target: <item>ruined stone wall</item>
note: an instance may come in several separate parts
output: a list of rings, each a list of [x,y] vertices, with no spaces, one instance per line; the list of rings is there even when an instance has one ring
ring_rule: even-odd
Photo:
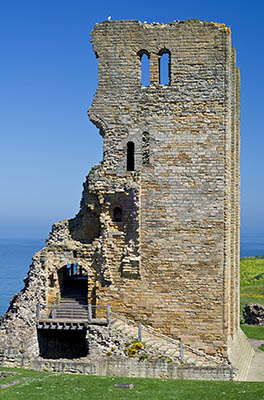
[[[98,88],[89,112],[90,119],[99,128],[104,140],[104,160],[93,168],[86,179],[79,213],[73,219],[55,224],[45,247],[38,255],[31,268],[26,288],[13,302],[0,327],[0,348],[17,346],[8,332],[17,330],[21,342],[27,343],[29,335],[34,339],[34,349],[26,351],[29,357],[37,353],[36,302],[50,304],[60,298],[63,284],[61,271],[66,265],[75,264],[82,268],[88,279],[88,303],[99,306],[111,305],[112,310],[156,329],[212,354],[220,353],[225,357],[239,324],[239,74],[235,62],[235,53],[231,46],[230,29],[221,24],[192,20],[173,22],[169,24],[149,24],[136,21],[107,21],[96,25],[92,33],[92,44],[98,59]],[[162,53],[169,54],[170,84],[164,85],[159,84],[159,66]],[[150,86],[141,86],[141,57],[143,53],[148,55],[150,62]],[[132,142],[134,147],[133,168],[128,167],[128,146]],[[25,305],[30,298],[29,319],[16,310]],[[101,316],[99,307],[96,316]]]
[[[157,24],[143,24],[136,21],[115,21],[96,25],[92,35],[92,43],[99,60],[99,86],[89,113],[91,119],[99,126],[104,137],[104,169],[110,180],[126,177],[128,182],[136,172],[126,171],[126,145],[131,140],[135,145],[135,171],[139,172],[138,183],[139,211],[140,281],[124,280],[117,274],[119,261],[112,265],[113,283],[103,295],[103,301],[111,302],[115,308],[166,332],[189,341],[213,343],[217,347],[227,343],[228,339],[238,325],[238,215],[238,127],[237,76],[229,29],[222,25],[197,21],[175,22],[167,25]],[[170,85],[159,85],[159,52],[164,49],[170,52]],[[150,86],[142,88],[140,78],[140,55],[141,51],[147,51],[150,61]],[[143,165],[143,132],[149,132],[149,165]]]

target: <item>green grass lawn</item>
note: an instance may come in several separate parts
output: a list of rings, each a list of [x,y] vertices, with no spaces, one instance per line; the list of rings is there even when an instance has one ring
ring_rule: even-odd
[[[260,276],[264,271],[264,258],[249,257],[247,258],[242,258],[240,264],[240,307],[241,315],[243,315],[242,311],[244,307],[247,303],[255,303],[264,304],[264,276]],[[242,324],[241,327],[245,334],[250,338],[255,339],[264,340],[264,327]]]
[[[264,345],[263,343],[260,347],[259,345],[259,349],[262,351],[264,351]]]
[[[264,274],[262,277],[261,275],[264,271],[264,259],[260,258],[252,257],[242,258],[240,262],[240,294],[241,312],[245,305],[250,302],[262,304],[264,305]]]
[[[262,326],[258,326],[243,324],[241,324],[241,328],[248,338],[255,339],[263,340],[264,342],[264,327]]]
[[[264,272],[264,259],[252,257],[247,258],[242,258],[240,264],[240,304],[241,316],[244,306],[248,303],[255,303],[264,304],[264,275],[258,278],[254,278]],[[264,340],[264,327],[244,324],[242,324],[241,328],[247,336],[248,338],[255,339]]]
[[[263,304],[264,306],[264,284],[255,283],[255,285],[243,286],[241,286],[240,291],[240,302],[241,314],[244,307],[247,303],[256,303]]]
[[[246,400],[259,400],[264,398],[264,383],[244,382],[194,381],[135,378],[101,377],[65,374],[53,374],[41,372],[21,370],[16,370],[20,373],[11,379],[11,381],[20,377],[28,377],[29,379],[14,386],[0,390],[0,399],[9,400],[55,400],[59,399],[64,400],[124,400],[128,399],[139,400],[218,400],[226,399],[231,400],[235,399]],[[117,383],[134,383],[134,389],[118,389],[113,386]],[[4,380],[8,378],[0,378],[0,386]]]
[[[243,286],[254,285],[260,283],[264,284],[264,276],[260,275],[264,273],[264,258],[254,257],[249,257],[245,258],[241,258],[240,263],[240,283],[243,288]]]

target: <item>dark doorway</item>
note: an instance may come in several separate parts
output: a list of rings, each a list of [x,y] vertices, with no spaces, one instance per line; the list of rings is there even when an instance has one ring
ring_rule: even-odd
[[[86,331],[68,331],[50,330],[38,329],[38,337],[40,356],[47,359],[57,359],[61,358],[72,359],[81,357],[85,357],[88,353],[88,350],[85,338],[86,336]]]
[[[80,265],[76,264],[69,264],[61,268],[58,273],[60,286],[61,296],[61,301],[68,299],[68,301],[72,303],[87,304],[88,288],[88,276],[84,274],[85,272]]]

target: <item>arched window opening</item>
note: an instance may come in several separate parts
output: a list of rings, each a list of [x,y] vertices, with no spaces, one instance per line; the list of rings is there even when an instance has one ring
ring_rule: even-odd
[[[144,86],[149,86],[150,84],[150,65],[149,54],[146,50],[142,50],[138,52],[138,56],[140,57],[141,65],[141,85]]]
[[[134,171],[135,167],[135,158],[134,160],[135,147],[133,142],[128,142],[127,145],[127,171]]]
[[[169,50],[165,49],[164,49],[159,52],[160,59],[159,57],[159,84],[162,85],[170,85],[171,81],[171,55]]]
[[[116,222],[122,222],[122,209],[120,207],[116,207],[114,210],[114,216],[113,220]]]
[[[149,133],[147,132],[143,132],[142,137],[142,164],[145,165],[149,165]]]

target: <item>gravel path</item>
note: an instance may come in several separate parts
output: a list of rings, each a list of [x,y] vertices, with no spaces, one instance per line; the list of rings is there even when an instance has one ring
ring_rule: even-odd
[[[248,381],[264,381],[264,352],[258,349],[261,344],[264,344],[264,340],[248,339],[249,342],[254,349],[255,350],[255,354],[250,368],[248,373],[247,380]]]

